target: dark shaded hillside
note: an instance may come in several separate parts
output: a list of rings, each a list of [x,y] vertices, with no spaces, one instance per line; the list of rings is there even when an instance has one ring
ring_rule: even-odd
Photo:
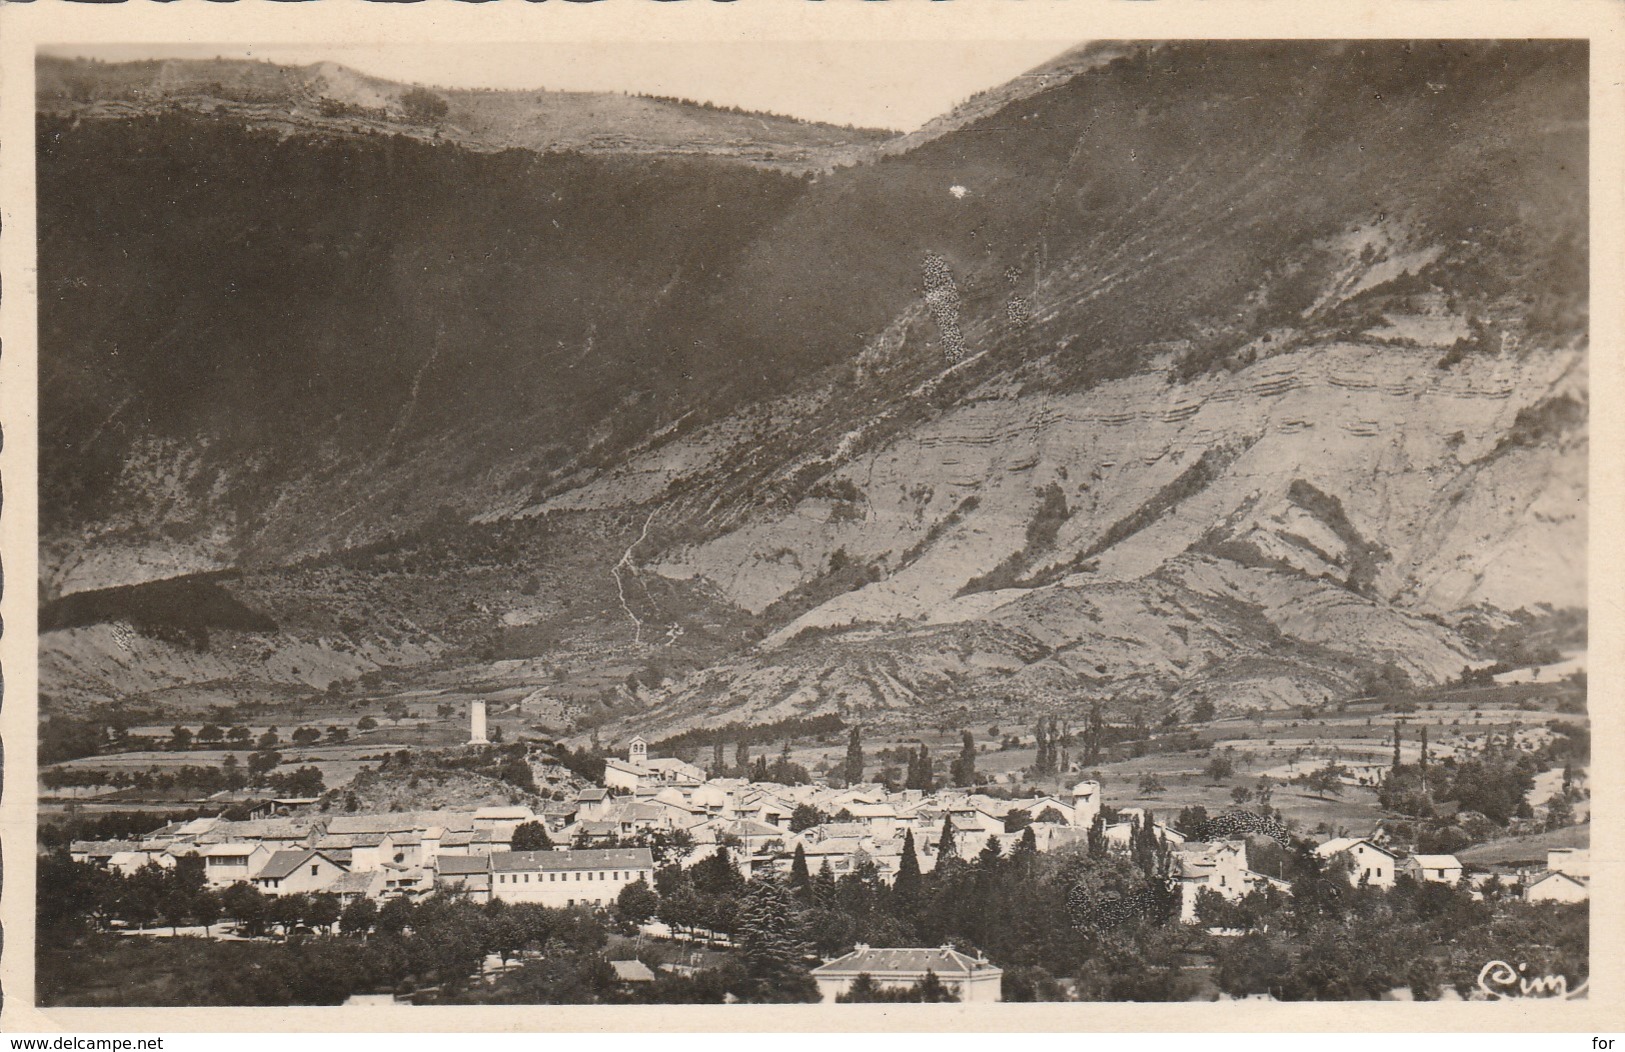
[[[203,118],[171,116],[123,122],[40,122],[43,530],[49,535],[108,521],[131,508],[127,467],[142,447],[173,443],[199,455],[185,495],[203,499],[225,474],[247,463],[256,468],[219,494],[249,538],[278,488],[362,461],[399,459],[430,438],[466,472],[488,468],[496,456],[580,454],[580,438],[613,413],[636,421],[640,403],[674,391],[701,390],[731,363],[683,356],[687,375],[667,362],[672,349],[705,329],[720,265],[803,189],[798,179],[714,162],[469,153],[402,140],[288,140]],[[510,429],[474,437],[470,425]]]

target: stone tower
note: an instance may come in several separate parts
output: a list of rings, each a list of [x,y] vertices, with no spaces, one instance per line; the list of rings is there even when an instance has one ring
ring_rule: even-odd
[[[1096,816],[1100,813],[1102,804],[1100,782],[1087,780],[1076,784],[1071,791],[1074,811],[1073,825],[1086,828],[1092,824]]]
[[[646,766],[648,743],[640,736],[636,736],[630,742],[628,748],[628,761],[631,765],[641,767]]]
[[[475,700],[470,703],[470,736],[468,744],[473,745],[488,744],[486,724],[486,702],[482,700]]]

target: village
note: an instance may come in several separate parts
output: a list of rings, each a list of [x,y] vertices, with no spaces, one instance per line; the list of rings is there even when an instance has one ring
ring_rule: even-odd
[[[478,905],[498,903],[605,912],[654,895],[660,870],[723,865],[737,871],[738,883],[776,879],[796,886],[861,878],[890,888],[931,875],[945,860],[1061,853],[1138,856],[1148,843],[1162,860],[1150,883],[1160,885],[1178,922],[1222,935],[1226,925],[1213,923],[1216,905],[1290,897],[1294,889],[1276,851],[1259,861],[1259,849],[1290,842],[1263,792],[1254,811],[1238,808],[1193,822],[1159,818],[1143,807],[1111,805],[1109,786],[1084,778],[1065,791],[1015,798],[978,791],[979,786],[895,790],[874,782],[789,784],[712,775],[693,762],[650,754],[648,741],[636,736],[603,762],[601,782],[544,804],[347,813],[318,810],[314,797],[274,799],[260,816],[239,820],[216,816],[170,823],[137,838],[70,843],[70,858],[126,877],[200,863],[206,887],[222,892],[244,885],[271,899],[327,897],[342,911],[364,900],[377,906],[447,895]],[[1449,886],[1471,897],[1572,905],[1589,898],[1589,853],[1585,847],[1531,845],[1480,863],[1414,848],[1380,825],[1360,835],[1324,836],[1305,842],[1324,866],[1357,889],[1392,889],[1401,881]],[[954,1000],[1000,1000],[1002,970],[972,945],[870,947],[856,939],[831,945],[811,972],[823,1000],[849,999],[853,984],[898,992],[940,982]],[[669,911],[633,909],[640,937],[729,948],[729,934]],[[468,750],[488,747],[484,704],[470,705]],[[624,982],[652,980],[650,968],[632,960],[611,962]],[[1343,769],[1351,784],[1384,777],[1384,771]],[[216,939],[241,938],[239,930],[224,924],[200,932]]]

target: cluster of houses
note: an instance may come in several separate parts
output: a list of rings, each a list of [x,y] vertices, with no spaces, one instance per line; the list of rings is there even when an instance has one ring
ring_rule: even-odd
[[[814,874],[826,868],[837,876],[870,867],[886,883],[896,878],[911,834],[920,871],[935,869],[941,830],[951,826],[959,855],[972,856],[992,840],[1007,854],[1030,830],[1039,852],[1085,842],[1102,806],[1100,783],[1084,780],[1062,795],[1010,800],[959,790],[893,792],[874,784],[835,789],[821,784],[788,786],[714,777],[679,759],[649,758],[644,740],[632,740],[625,760],[608,760],[602,786],[578,791],[574,799],[541,805],[362,814],[305,813],[247,821],[206,818],[170,825],[137,841],[75,842],[70,849],[75,860],[99,862],[127,874],[151,863],[168,868],[187,855],[201,856],[208,884],[219,887],[246,881],[270,895],[332,893],[344,900],[426,895],[438,888],[457,888],[472,898],[560,906],[608,906],[629,883],[653,880],[654,853],[626,843],[667,833],[678,863],[692,865],[726,846],[744,876],[788,870],[798,850]],[[1196,922],[1198,897],[1204,889],[1233,901],[1264,887],[1290,890],[1280,878],[1251,870],[1245,838],[1192,842],[1171,826],[1155,823],[1155,833],[1169,848],[1184,921]],[[1339,837],[1319,845],[1323,859],[1348,858],[1349,880],[1386,888],[1404,873],[1418,880],[1455,884],[1463,881],[1463,864],[1451,855],[1403,854],[1379,839]],[[1514,877],[1531,901],[1579,901],[1588,897],[1588,862],[1582,849],[1558,849],[1540,872],[1519,871]],[[1129,808],[1103,827],[1107,846],[1127,851],[1145,815]],[[532,823],[545,827],[554,849],[515,851],[515,830]],[[1507,873],[1491,872],[1472,879],[1509,882]]]

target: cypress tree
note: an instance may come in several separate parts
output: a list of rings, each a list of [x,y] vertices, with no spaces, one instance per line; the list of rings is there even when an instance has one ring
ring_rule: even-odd
[[[1105,833],[1105,820],[1103,812],[1097,812],[1092,820],[1088,833],[1088,856],[1094,859],[1103,859],[1107,853],[1107,843]]]
[[[749,769],[750,757],[749,743],[742,738],[736,743],[735,752],[735,766],[742,773],[747,773]]]
[[[804,897],[811,892],[811,877],[803,844],[798,843],[794,854],[790,876],[791,888]]]
[[[945,815],[944,823],[937,849],[937,864],[939,868],[946,862],[957,858],[954,832],[951,815]]]
[[[1396,718],[1394,725],[1393,752],[1393,768],[1398,769],[1401,764],[1401,722]]]
[[[985,846],[979,854],[977,860],[977,864],[980,869],[991,872],[996,870],[1003,857],[999,841],[995,835],[990,834],[987,838]]]
[[[935,786],[934,763],[926,746],[922,742],[918,750],[920,773],[920,783],[919,788],[926,792],[934,791]]]
[[[923,883],[912,830],[907,830],[905,837],[899,868],[893,886],[893,896],[898,916],[911,924],[918,908]]]

